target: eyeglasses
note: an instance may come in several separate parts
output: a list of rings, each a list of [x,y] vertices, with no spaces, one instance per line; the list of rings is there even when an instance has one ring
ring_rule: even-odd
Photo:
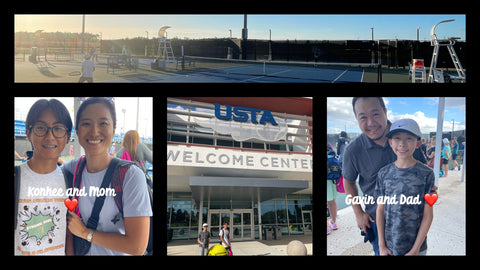
[[[49,131],[50,130],[51,130],[54,137],[57,138],[64,138],[67,134],[68,129],[65,127],[61,126],[57,126],[49,127],[45,125],[33,125],[35,126],[30,126],[30,129],[32,129],[34,134],[39,137],[43,137],[47,135]]]

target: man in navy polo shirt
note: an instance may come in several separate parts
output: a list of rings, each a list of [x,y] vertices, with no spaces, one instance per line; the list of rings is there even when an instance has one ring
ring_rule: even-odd
[[[359,176],[359,185],[365,198],[374,198],[376,180],[378,171],[384,166],[395,161],[396,157],[389,145],[386,136],[390,129],[391,123],[387,118],[387,110],[382,97],[354,97],[352,101],[353,110],[362,134],[352,141],[345,150],[344,155],[342,173],[343,171],[345,194],[354,197],[359,195],[356,180]],[[379,254],[378,243],[378,235],[375,222],[376,214],[376,204],[375,200],[367,200],[365,206],[365,212],[360,205],[352,203],[352,207],[359,227],[364,233],[369,233],[368,237],[373,247],[376,256]],[[415,158],[424,163],[426,162],[423,154],[419,148],[414,153]]]

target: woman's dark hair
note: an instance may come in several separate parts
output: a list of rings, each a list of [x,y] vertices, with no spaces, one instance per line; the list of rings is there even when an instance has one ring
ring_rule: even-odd
[[[68,136],[70,136],[70,132],[73,124],[69,112],[63,103],[55,99],[49,99],[51,100],[44,99],[40,99],[33,104],[29,111],[27,115],[26,122],[25,124],[27,129],[30,130],[34,124],[38,121],[38,119],[43,112],[47,109],[51,109],[58,121],[66,126]]]
[[[115,105],[112,99],[113,98],[97,97],[91,97],[93,98],[89,98],[82,103],[78,109],[75,121],[75,126],[78,131],[78,124],[81,116],[86,107],[90,105],[99,103],[104,105],[110,112],[113,122],[113,127],[115,130],[116,126],[116,114]]]

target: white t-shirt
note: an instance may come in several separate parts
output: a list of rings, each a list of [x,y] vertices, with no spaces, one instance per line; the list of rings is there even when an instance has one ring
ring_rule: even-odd
[[[125,175],[123,186],[123,211],[124,217],[153,216],[146,182],[144,173],[135,165],[131,165]],[[99,214],[99,221],[96,230],[101,232],[125,234],[124,221],[119,215],[120,212],[115,202],[114,196],[106,196],[104,204]],[[88,196],[91,188],[89,187],[100,187],[107,169],[101,171],[96,173],[89,173],[85,165],[82,175],[82,182],[80,190],[85,186],[85,192],[87,196],[79,196],[78,203],[82,220],[85,225],[87,223],[92,211],[96,196]],[[101,247],[92,243],[89,252],[85,255],[129,255]],[[66,169],[73,174],[78,160],[78,158],[64,165]]]
[[[221,228],[220,231],[219,236],[222,236],[224,241],[229,245],[230,245],[230,234],[229,229],[225,229]],[[228,247],[227,246],[222,240],[222,244],[224,247]]]
[[[39,174],[31,170],[27,163],[20,164],[21,173],[20,178],[20,188],[18,204],[17,222],[15,231],[14,250],[14,255],[65,255],[66,221],[67,208],[64,204],[66,187],[62,171],[59,167],[51,173],[45,174]]]
[[[91,60],[86,60],[82,62],[82,77],[94,78],[93,77],[93,73],[95,66],[94,62]]]

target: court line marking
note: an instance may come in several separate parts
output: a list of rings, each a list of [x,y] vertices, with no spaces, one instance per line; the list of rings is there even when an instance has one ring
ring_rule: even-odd
[[[285,69],[287,70],[283,70],[273,73],[264,75],[256,77],[255,75],[254,77],[244,80],[242,80],[242,82],[246,82],[247,81],[259,79],[267,77],[272,75],[276,75],[282,73],[288,72],[292,70],[289,69]]]
[[[334,83],[348,71],[348,68],[346,69],[338,76],[331,82]]]

